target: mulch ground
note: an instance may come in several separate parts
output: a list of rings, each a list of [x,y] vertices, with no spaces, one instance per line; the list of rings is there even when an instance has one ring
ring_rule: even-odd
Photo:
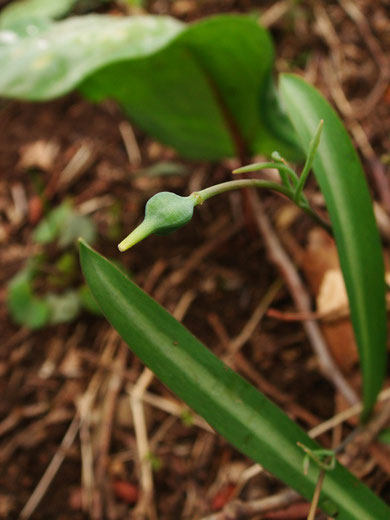
[[[232,448],[149,374],[103,318],[85,313],[74,322],[32,331],[14,325],[6,308],[6,285],[37,249],[31,234],[44,212],[70,197],[77,209],[92,217],[99,231],[95,249],[122,264],[136,282],[179,318],[204,343],[222,358],[234,350],[230,364],[286,411],[308,431],[347,407],[322,372],[299,319],[286,319],[297,310],[282,276],[271,260],[263,237],[246,220],[240,194],[222,196],[199,208],[192,222],[169,237],[151,237],[127,254],[119,255],[116,244],[140,221],[146,200],[158,191],[167,190],[183,194],[228,179],[237,162],[230,159],[217,164],[184,161],[172,150],[160,145],[128,123],[113,102],[91,105],[76,93],[56,101],[36,104],[2,101],[0,107],[0,315],[2,335],[0,359],[0,518],[16,519],[28,502],[32,519],[200,519],[222,509],[234,497],[246,503],[278,493],[284,485],[265,471],[251,477],[252,462]],[[172,14],[188,22],[215,13],[261,11],[274,38],[277,51],[276,70],[298,72],[323,91],[340,112],[355,140],[381,217],[380,225],[385,249],[389,241],[390,86],[389,81],[390,3],[386,0],[300,2],[155,0],[147,3],[146,10],[153,14]],[[287,202],[271,194],[261,194],[265,213],[279,232],[280,240],[294,263],[302,265],[313,224],[306,217],[296,213]],[[387,447],[373,443],[350,462],[351,469],[390,504],[390,477]],[[26,152],[38,141],[57,145],[58,150],[47,166],[26,166]],[[352,420],[329,430],[320,437],[326,447],[334,446],[355,427]],[[285,509],[259,518],[307,518],[308,505],[301,501]],[[175,163],[179,174],[158,176],[150,174],[161,161]],[[350,384],[359,385],[355,364],[340,362]],[[272,312],[257,318],[259,306],[273,290]],[[46,249],[48,271],[58,258],[56,247]],[[322,204],[313,179],[307,188],[310,196]],[[81,149],[85,158],[75,162],[65,180],[63,173]],[[77,287],[83,279],[78,271],[71,283]],[[59,470],[51,473],[53,458]],[[134,131],[134,140],[128,141],[128,132]],[[44,280],[37,291],[47,290]],[[36,505],[31,506],[31,496],[38,498]],[[44,475],[44,487],[36,488]],[[272,289],[279,279],[280,290]]]

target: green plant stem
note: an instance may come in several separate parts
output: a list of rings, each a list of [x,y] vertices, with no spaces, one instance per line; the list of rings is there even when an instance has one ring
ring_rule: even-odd
[[[280,165],[287,167],[289,167],[287,163],[277,151],[275,151],[271,154],[271,159],[272,157],[273,161]],[[291,179],[288,178],[288,173],[280,168],[279,172],[282,182],[292,188],[293,186],[291,182]],[[294,179],[293,184],[294,182],[294,186],[296,186],[298,179],[294,171],[291,168],[290,176],[292,171],[293,174],[292,177]]]
[[[196,199],[195,205],[201,204],[210,198],[228,191],[250,187],[271,189],[278,192],[288,197],[291,197],[290,190],[286,187],[280,184],[270,181],[254,179],[239,179],[222,183],[208,187],[200,191],[192,193],[190,196]]]
[[[294,170],[285,164],[278,162],[266,162],[262,163],[256,163],[236,169],[232,172],[235,174],[248,173],[258,171],[265,169],[277,169],[279,172],[282,181],[285,186],[290,186],[289,178],[291,180],[294,186],[298,186],[299,179],[297,175]]]
[[[301,174],[299,178],[294,197],[295,202],[299,201],[309,173],[311,169],[314,159],[316,153],[319,145],[323,126],[324,121],[320,120],[318,127],[312,140],[310,143],[309,152],[303,169]]]
[[[195,199],[195,206],[201,204],[210,198],[225,192],[245,188],[266,188],[281,193],[296,204],[300,208],[312,218],[332,236],[332,230],[330,225],[325,221],[311,208],[306,200],[301,198],[298,202],[294,201],[294,194],[289,188],[283,185],[270,181],[254,179],[240,179],[238,180],[229,181],[212,186],[198,192],[194,192],[189,196]]]

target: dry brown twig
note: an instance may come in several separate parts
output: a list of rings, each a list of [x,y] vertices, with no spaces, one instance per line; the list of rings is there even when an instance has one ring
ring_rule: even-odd
[[[174,271],[157,286],[153,297],[158,301],[162,301],[167,291],[174,286],[176,286],[184,281],[192,271],[199,267],[201,261],[205,258],[217,248],[232,237],[242,226],[242,222],[229,227],[226,230],[226,218],[222,217],[217,224],[220,224],[216,230],[213,236],[202,245],[192,254],[181,268]]]
[[[122,121],[119,125],[119,130],[126,149],[126,150],[130,165],[135,168],[139,167],[142,163],[142,158],[139,146],[133,129],[131,125],[128,121]]]
[[[300,495],[293,490],[287,489],[273,496],[245,503],[241,501],[237,500],[230,502],[222,511],[203,518],[202,520],[248,520],[254,516],[257,515],[268,512],[281,509],[292,504],[300,500]]]
[[[319,33],[330,49],[330,58],[323,58],[319,64],[323,72],[322,76],[327,83],[329,92],[336,105],[346,120],[354,138],[360,150],[370,166],[372,175],[376,185],[379,196],[384,207],[389,214],[390,210],[390,186],[386,175],[384,166],[378,159],[361,121],[369,115],[383,96],[388,86],[390,74],[390,62],[373,33],[365,17],[356,2],[349,0],[338,0],[341,6],[347,14],[354,22],[369,50],[378,69],[378,79],[369,94],[364,98],[364,102],[351,103],[345,95],[342,83],[342,71],[346,69],[343,65],[344,57],[342,53],[343,45],[324,6],[318,0],[314,1],[314,7]]]
[[[123,382],[123,375],[126,365],[128,350],[125,344],[121,341],[118,354],[114,362],[115,369],[110,375],[105,400],[102,408],[100,437],[98,441],[96,467],[95,471],[96,477],[96,489],[98,491],[94,495],[92,510],[92,518],[95,520],[100,520],[104,518],[104,502],[109,502],[111,495],[109,487],[108,489],[107,473],[109,462],[109,452],[117,402]]]
[[[135,516],[139,515],[153,520],[157,520],[157,514],[155,506],[154,497],[153,470],[150,458],[150,454],[146,421],[142,399],[144,393],[153,380],[153,373],[147,368],[145,368],[139,378],[136,384],[131,391],[130,396],[130,406],[132,411],[138,457],[140,476],[140,481],[142,493],[134,512]]]
[[[97,394],[103,375],[103,370],[99,367],[89,384],[87,389],[79,401],[78,409],[71,423],[66,432],[60,445],[36,487],[19,515],[20,520],[27,520],[33,514],[49,487],[62,464],[68,451],[72,445],[83,422]],[[114,331],[110,331],[107,338],[107,344],[102,354],[102,362],[107,363],[113,357],[115,346],[112,340],[114,335],[118,337]]]
[[[234,356],[250,338],[256,329],[267,310],[279,291],[283,284],[282,279],[277,279],[270,287],[255,309],[250,318],[239,334],[234,339],[230,341],[228,353],[229,356]]]
[[[280,1],[275,3],[269,8],[262,13],[260,17],[260,22],[263,27],[269,28],[280,20],[291,8],[291,3],[285,0]]]
[[[362,41],[365,42],[377,66],[378,72],[378,78],[369,95],[365,97],[363,106],[359,109],[355,110],[355,117],[360,118],[366,117],[374,108],[383,96],[388,84],[390,73],[390,62],[382,48],[378,40],[374,35],[366,18],[360,9],[357,3],[350,0],[339,0],[339,3],[350,18],[355,22],[356,26],[362,37]]]

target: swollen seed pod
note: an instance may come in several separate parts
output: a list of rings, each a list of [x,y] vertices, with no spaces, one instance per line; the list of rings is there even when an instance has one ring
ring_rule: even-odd
[[[188,223],[192,218],[194,206],[196,205],[196,200],[193,196],[183,197],[170,192],[160,192],[153,196],[147,203],[145,209],[145,217],[142,223],[129,234],[118,246],[120,251],[125,251],[151,234],[165,235],[170,233]]]

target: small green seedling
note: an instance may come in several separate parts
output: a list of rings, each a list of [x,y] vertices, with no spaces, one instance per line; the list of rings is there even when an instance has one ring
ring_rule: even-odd
[[[10,281],[7,288],[7,306],[13,321],[17,324],[32,329],[38,329],[46,326],[73,321],[83,309],[95,314],[100,312],[88,286],[84,284],[78,287],[73,287],[79,275],[76,252],[74,246],[78,237],[82,237],[89,242],[94,242],[98,233],[91,218],[80,214],[74,209],[70,201],[65,201],[54,209],[50,210],[34,230],[32,237],[33,241],[40,249]],[[54,264],[46,250],[46,246],[55,247],[59,255]],[[40,283],[49,289],[45,294],[37,295],[35,286]],[[50,269],[47,268],[50,261]]]

